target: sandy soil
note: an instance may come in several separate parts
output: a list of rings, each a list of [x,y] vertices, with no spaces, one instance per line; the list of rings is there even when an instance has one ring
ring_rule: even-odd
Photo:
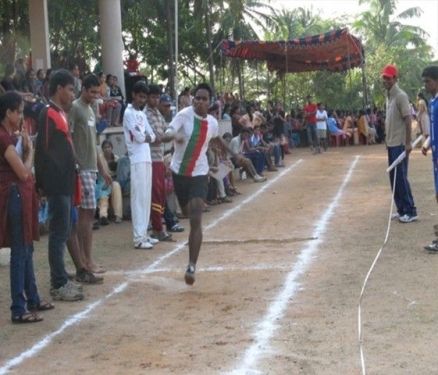
[[[176,242],[159,244],[151,252],[132,249],[130,223],[112,224],[95,232],[95,258],[108,269],[103,286],[85,286],[86,301],[72,303],[56,303],[56,309],[44,314],[44,323],[24,326],[11,325],[9,319],[9,273],[7,267],[0,267],[0,374],[12,358],[18,363],[9,371],[14,374],[212,374],[233,373],[254,374],[360,374],[357,329],[357,304],[364,277],[384,239],[391,199],[386,168],[386,152],[383,146],[356,146],[330,150],[326,154],[313,156],[306,150],[295,150],[286,159],[287,168],[302,160],[289,170],[269,173],[267,184],[255,184],[248,180],[238,183],[242,194],[232,203],[213,207],[204,217],[205,234],[195,286],[187,287],[182,280],[187,260],[186,232],[174,235]],[[420,217],[419,222],[408,224],[393,222],[389,242],[370,280],[363,304],[364,344],[368,374],[438,374],[438,359],[435,348],[438,343],[438,301],[434,287],[438,280],[438,257],[421,250],[433,237],[432,225],[437,221],[430,162],[415,150],[410,161],[410,178]],[[35,263],[41,296],[49,296],[46,237],[36,244]],[[337,193],[356,155],[360,157],[334,211],[319,238],[314,237],[316,227]],[[287,278],[302,260],[299,256],[313,243],[315,249],[308,264],[293,285]],[[284,300],[281,294],[284,288],[292,285],[297,290]],[[284,302],[284,309],[277,308],[273,318],[268,315],[277,302]],[[252,358],[251,366],[245,367],[245,358]],[[72,269],[70,258],[66,256],[68,267]],[[18,356],[27,351],[26,358]]]

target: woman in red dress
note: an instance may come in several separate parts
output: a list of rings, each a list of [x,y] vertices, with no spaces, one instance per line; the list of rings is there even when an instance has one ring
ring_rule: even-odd
[[[17,137],[23,115],[23,99],[17,92],[9,92],[0,97],[0,247],[11,247],[10,278],[12,305],[11,303],[11,319],[13,323],[34,323],[43,320],[38,311],[53,309],[53,305],[48,302],[41,301],[38,294],[33,266],[33,240],[38,240],[38,220],[37,216],[38,204],[34,186],[34,181],[31,170],[33,161],[33,147],[28,134],[24,132],[21,137]]]

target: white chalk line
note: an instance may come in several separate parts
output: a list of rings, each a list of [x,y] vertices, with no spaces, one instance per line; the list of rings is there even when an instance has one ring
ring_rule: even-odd
[[[286,309],[291,299],[299,289],[299,279],[308,269],[319,246],[322,241],[321,237],[325,232],[331,217],[341,198],[345,188],[360,157],[356,156],[349,169],[338,191],[330,204],[318,221],[311,236],[319,239],[309,242],[307,246],[301,251],[296,262],[286,277],[285,281],[282,288],[273,301],[263,319],[257,323],[253,336],[254,340],[252,345],[246,350],[241,361],[235,369],[230,372],[234,375],[240,375],[257,374],[262,372],[257,370],[257,366],[260,356],[268,351],[271,339],[278,327],[278,322],[284,315]]]
[[[11,368],[19,365],[26,360],[34,356],[43,349],[49,345],[54,338],[62,333],[68,328],[78,323],[88,317],[91,312],[105,301],[113,296],[122,292],[132,281],[128,279],[114,288],[112,292],[98,300],[90,304],[82,311],[73,315],[66,320],[59,329],[46,336],[35,344],[32,347],[6,362],[0,369],[0,375],[6,374]],[[244,200],[238,205],[226,211],[218,218],[204,228],[204,231],[207,231],[229,216],[237,211],[244,205],[253,200],[282,177],[300,164],[303,160],[299,159],[284,170],[274,178],[269,180],[256,192]],[[146,274],[153,270],[165,260],[176,254],[184,248],[187,244],[183,243],[178,245],[172,250],[160,257],[150,265],[143,269],[133,270],[135,272]]]
[[[242,266],[238,267],[232,266],[211,266],[198,268],[195,273],[206,273],[229,272],[244,272],[249,271],[272,270],[289,270],[290,266],[279,265],[271,264],[259,264],[251,266]],[[117,276],[121,275],[134,280],[139,276],[155,274],[160,273],[180,273],[182,268],[170,267],[163,267],[161,268],[157,268],[146,272],[138,271],[125,271],[121,270],[117,271],[107,271],[105,275],[112,276]]]

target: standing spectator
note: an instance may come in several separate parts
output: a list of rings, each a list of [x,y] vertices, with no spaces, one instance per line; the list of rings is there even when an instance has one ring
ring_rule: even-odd
[[[208,114],[208,110],[212,93],[209,84],[201,83],[194,90],[194,96],[193,105],[184,109],[177,114],[166,131],[163,141],[174,139],[175,151],[173,155],[170,167],[173,173],[174,188],[180,205],[183,211],[189,218],[190,222],[189,247],[189,262],[185,274],[185,284],[192,285],[195,281],[195,271],[202,241],[202,214],[208,190],[208,179],[209,167],[206,153],[210,139],[218,136],[218,124],[216,119]]]
[[[317,106],[314,102],[313,104],[311,95],[307,95],[307,103],[304,107],[304,120],[307,131],[308,142],[311,150],[315,153],[320,153],[320,149],[318,136],[316,124],[316,116]]]
[[[426,90],[432,97],[429,107],[430,121],[430,134],[431,140],[430,144],[432,149],[432,158],[434,175],[435,189],[435,196],[438,203],[438,65],[430,66],[425,68],[422,73],[423,82]],[[425,246],[425,249],[432,252],[438,252],[438,240],[434,239],[430,245]],[[424,145],[422,151],[425,156],[427,153],[428,147]],[[438,237],[438,225],[434,226],[436,236]]]
[[[124,134],[130,160],[131,196],[130,194],[134,247],[137,249],[151,249],[158,241],[148,236],[148,227],[151,208],[152,166],[150,149],[149,144],[154,142],[156,137],[148,122],[146,115],[141,109],[146,102],[148,90],[144,82],[139,81],[134,84],[132,92],[132,104],[129,104],[125,112],[123,122]]]
[[[191,105],[192,103],[192,98],[190,94],[190,89],[189,87],[185,87],[183,91],[180,94],[178,98],[179,110],[181,110]]]
[[[397,83],[399,73],[396,66],[389,64],[384,67],[381,73],[383,84],[387,92],[385,130],[388,155],[388,164],[391,165],[403,151],[406,151],[406,156],[403,160],[397,167],[396,181],[394,181],[394,176],[395,168],[390,173],[390,179],[391,187],[394,192],[394,198],[397,208],[399,221],[405,223],[409,223],[417,220],[417,212],[408,179],[408,165],[409,155],[412,149],[411,142],[411,110],[408,97],[406,93],[400,89]]]
[[[69,130],[66,113],[70,109],[74,96],[74,77],[67,71],[62,69],[51,74],[49,86],[50,104],[41,113],[38,125],[38,135],[36,140],[35,161],[35,170],[37,186],[47,196],[49,215],[49,261],[51,280],[51,294],[55,300],[74,301],[83,299],[81,287],[68,280],[64,262],[64,250],[70,232],[71,222],[72,201],[76,180],[75,158],[72,139]]]
[[[158,108],[160,112],[164,118],[167,124],[172,120],[172,110],[171,112],[172,98],[168,95],[163,93],[160,97]]]
[[[33,95],[37,95],[38,91],[37,90],[37,83],[35,71],[32,68],[28,70],[25,75],[25,92],[28,92],[32,94]]]
[[[429,136],[430,132],[430,122],[428,110],[428,104],[427,100],[424,96],[423,93],[419,92],[417,96],[418,101],[417,102],[417,121],[420,128],[420,130],[424,140]]]
[[[11,247],[10,271],[11,305],[11,319],[13,323],[33,323],[44,320],[35,312],[54,308],[52,304],[41,301],[37,289],[33,265],[33,240],[39,240],[38,227],[38,206],[32,174],[33,152],[32,143],[27,132],[22,135],[22,158],[16,151],[17,140],[16,133],[19,129],[23,114],[23,101],[20,95],[14,92],[9,92],[0,97],[0,209],[6,215],[0,215],[0,247]]]
[[[166,121],[158,109],[158,105],[160,100],[160,88],[156,85],[150,85],[147,97],[145,111],[149,125],[150,125],[156,137],[155,142],[150,145],[152,165],[152,206],[151,211],[152,233],[151,237],[163,241],[171,240],[172,236],[163,229],[163,216],[165,208],[166,195],[165,186],[165,178],[166,168],[164,162],[164,145],[160,142],[167,127]]]
[[[45,78],[45,74],[43,69],[38,69],[36,73],[35,93],[37,95],[41,95],[41,89]]]
[[[79,67],[77,64],[73,64],[71,67],[71,74],[73,75],[74,79],[74,85],[75,97],[78,98],[81,94],[82,86],[82,82],[80,78],[80,72]]]
[[[114,215],[114,222],[117,224],[121,224],[123,215],[122,192],[120,184],[117,180],[118,156],[113,153],[113,146],[110,140],[104,140],[101,146],[102,152],[99,156],[103,169],[112,177],[112,184],[107,187],[105,180],[101,174],[98,174],[97,184],[96,185],[99,213],[99,221],[100,225],[109,225],[108,214],[108,210],[110,202]]]
[[[323,104],[318,102],[317,106],[317,110],[316,115],[318,139],[324,150],[325,151],[327,151],[328,146],[327,137],[327,120],[328,118],[327,113]],[[320,146],[317,151],[320,152]]]
[[[86,272],[99,273],[103,271],[100,267],[97,267],[92,258],[92,231],[94,216],[96,209],[96,198],[95,191],[97,175],[98,170],[103,177],[107,186],[111,186],[112,180],[107,171],[103,170],[100,158],[97,157],[96,142],[96,118],[93,110],[91,106],[97,98],[99,94],[99,79],[94,75],[87,75],[84,80],[80,97],[74,101],[68,117],[74,146],[76,153],[76,158],[79,168],[82,195],[79,209],[77,234],[80,252],[82,258],[85,262],[85,270],[81,273],[77,274],[76,281],[82,281],[81,276],[86,277]]]

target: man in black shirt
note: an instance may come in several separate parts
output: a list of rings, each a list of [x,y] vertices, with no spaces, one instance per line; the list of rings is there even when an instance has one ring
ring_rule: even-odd
[[[74,301],[83,299],[81,287],[68,280],[64,262],[64,251],[71,227],[72,213],[72,199],[75,192],[76,170],[75,156],[71,137],[68,126],[66,112],[70,109],[74,96],[74,78],[68,71],[61,69],[53,74],[50,79],[49,86],[50,103],[41,113],[39,119],[35,153],[35,173],[37,186],[47,198],[49,210],[49,262],[51,277],[51,294],[54,300]]]

